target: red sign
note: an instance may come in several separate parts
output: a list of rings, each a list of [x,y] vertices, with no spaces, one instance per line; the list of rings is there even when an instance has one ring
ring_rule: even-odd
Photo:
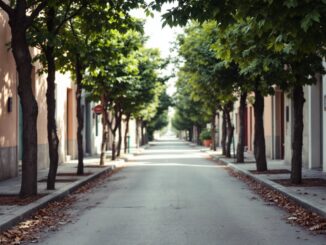
[[[97,114],[101,114],[103,111],[103,107],[100,103],[99,105],[96,105],[93,109],[93,111]]]

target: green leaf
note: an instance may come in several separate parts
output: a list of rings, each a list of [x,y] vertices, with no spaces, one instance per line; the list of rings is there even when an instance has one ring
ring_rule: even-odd
[[[301,26],[304,31],[307,32],[308,30],[313,24],[315,22],[319,23],[320,21],[320,13],[318,11],[314,10],[313,11],[309,13],[305,16],[301,22]]]

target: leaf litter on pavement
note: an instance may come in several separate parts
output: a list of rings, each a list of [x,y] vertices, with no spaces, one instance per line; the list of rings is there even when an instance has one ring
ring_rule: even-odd
[[[32,197],[21,198],[17,195],[0,195],[0,206],[10,206],[14,205],[21,206],[28,205],[28,204],[33,202],[45,196],[46,195],[39,194],[39,195]]]
[[[234,170],[227,168],[230,175],[242,181],[248,185],[254,192],[261,196],[263,200],[267,202],[267,205],[275,205],[283,209],[289,213],[289,215],[286,219],[288,223],[295,224],[302,226],[309,230],[314,232],[314,234],[326,234],[326,218],[323,217],[302,207],[279,192],[272,189],[253,179],[252,178]]]
[[[17,245],[29,242],[33,243],[37,243],[40,237],[41,232],[53,231],[58,230],[60,226],[64,225],[71,222],[71,217],[67,211],[78,199],[78,194],[89,193],[94,188],[106,182],[109,177],[113,174],[119,171],[121,168],[114,169],[115,170],[101,174],[100,176],[93,180],[88,182],[69,195],[60,200],[48,203],[45,207],[38,210],[28,218],[9,229],[5,231],[0,234],[0,245]]]

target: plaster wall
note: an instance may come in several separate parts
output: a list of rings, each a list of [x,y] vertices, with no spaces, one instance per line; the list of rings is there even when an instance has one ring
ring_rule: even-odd
[[[248,111],[247,116],[248,126],[247,130],[248,140],[248,152],[252,152],[253,154],[254,146],[254,130],[255,126],[254,113],[254,109],[252,105],[253,104],[248,104],[247,109]]]
[[[18,135],[17,134],[18,121],[17,112],[19,100],[18,101],[17,86],[17,79],[15,62],[12,53],[6,45],[11,39],[10,27],[9,27],[7,15],[0,9],[0,64],[0,126],[0,147],[16,147]],[[8,98],[12,98],[12,110],[10,113],[7,109],[8,103]]]
[[[77,156],[76,129],[77,127],[76,110],[75,91],[75,86],[69,74],[63,74],[56,72],[56,114],[57,132],[59,140],[59,163],[63,163],[70,158],[76,158]]]
[[[129,128],[130,144],[130,148],[131,150],[136,148],[137,147],[136,136],[136,121],[135,119],[131,119],[129,123]]]
[[[291,164],[292,152],[292,148],[293,126],[293,118],[292,101],[289,95],[290,94],[286,94],[285,99],[285,114],[289,114],[285,116],[285,145],[284,149],[285,151],[285,155],[284,159],[286,163],[290,165]],[[303,137],[303,142],[302,157],[303,167],[308,168],[309,166],[309,126],[308,128],[309,122],[309,112],[308,103],[304,103],[303,113],[304,117],[303,120],[304,124]],[[307,100],[309,93],[308,89],[309,90],[308,86],[304,86],[304,95]]]
[[[7,16],[1,9],[0,11],[0,99],[0,179],[14,177],[17,173],[19,158],[19,149],[23,149],[19,142],[19,137],[21,128],[19,125],[20,104],[17,92],[17,86],[18,80],[15,62],[12,53],[6,45],[11,39],[11,31],[8,22]],[[56,86],[56,92],[57,106],[56,111],[58,134],[60,140],[59,151],[59,163],[65,162],[69,147],[71,150],[69,155],[76,156],[76,123],[74,95],[74,85],[69,75],[65,75],[57,73]],[[46,74],[41,75],[37,72],[41,69],[40,63],[33,63],[32,80],[32,86],[33,92],[38,104],[37,132],[38,136],[38,168],[43,168],[48,167],[49,162],[48,151],[47,128],[47,114],[46,93],[47,87]],[[70,98],[70,107],[67,108],[68,88],[73,92]],[[30,50],[32,57],[40,53],[40,51],[32,47]],[[8,109],[8,97],[12,102],[11,112]],[[68,125],[70,125],[71,131],[67,131]],[[69,118],[67,113],[72,116]]]
[[[268,96],[264,98],[264,119],[263,117],[264,123],[265,145],[266,145],[266,157],[270,159],[273,157],[273,119],[274,121],[273,114],[273,98],[272,96]]]
[[[321,142],[322,138],[321,133],[321,114],[322,110],[321,105],[321,94],[322,85],[319,80],[316,85],[309,86],[308,89],[307,101],[308,113],[308,120],[307,129],[309,133],[308,136],[308,156],[309,168],[321,168]]]
[[[92,112],[91,123],[92,121],[92,148],[93,146],[92,153],[95,154],[100,154],[101,150],[102,137],[103,131],[102,122],[103,118],[102,115],[96,115],[96,114]]]
[[[233,107],[233,111],[231,113],[231,117],[232,123],[234,127],[234,141],[232,143],[231,150],[231,154],[232,156],[235,155],[236,149],[237,149],[237,145],[239,140],[239,110],[240,104],[238,99],[234,104]],[[234,146],[233,144],[234,142]]]
[[[322,153],[323,151],[322,160],[322,168],[325,173],[326,171],[326,76],[325,74],[322,78]],[[324,60],[323,65],[326,69],[326,63]]]
[[[35,63],[32,71],[32,86],[35,98],[37,100],[38,108],[37,126],[38,146],[38,168],[41,169],[45,168],[49,166],[48,148],[47,127],[47,112],[46,95],[47,87],[46,74],[39,75],[38,71],[42,68],[39,63]],[[30,49],[31,55],[34,56],[40,53],[40,51],[35,49]]]
[[[17,91],[17,81],[15,61],[11,52],[6,45],[11,39],[11,31],[8,22],[8,18],[4,11],[0,10],[0,83],[0,180],[16,176],[18,172],[18,155],[17,146],[18,136],[17,132],[18,124],[18,107],[19,101]],[[11,112],[8,108],[9,99],[11,102]]]
[[[303,115],[304,126],[303,135],[303,148],[302,155],[303,167],[308,168],[309,168],[309,125],[309,106],[307,102],[307,99],[309,95],[309,86],[305,86],[304,89],[304,95],[306,99],[306,103],[304,104]]]

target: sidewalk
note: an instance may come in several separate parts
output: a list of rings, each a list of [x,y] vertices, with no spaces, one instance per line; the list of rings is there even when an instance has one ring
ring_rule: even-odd
[[[74,175],[77,170],[77,160],[73,160],[63,164],[59,165],[56,184],[56,190],[50,191],[46,189],[46,182],[48,171],[48,169],[38,170],[38,194],[43,195],[44,196],[33,202],[26,205],[0,205],[0,233],[21,221],[38,209],[42,208],[50,202],[60,199],[68,195],[81,186],[103,174],[108,173],[119,167],[123,167],[128,160],[132,159],[133,155],[141,153],[147,146],[142,146],[141,148],[133,150],[132,153],[124,155],[120,159],[113,161],[107,159],[104,167],[99,167],[99,157],[86,157],[84,160],[84,169],[85,175],[81,176]],[[0,195],[3,196],[19,195],[21,180],[21,176],[20,176],[2,181],[0,181]]]
[[[290,179],[290,165],[286,165],[283,160],[268,160],[268,170],[283,170],[284,173],[270,174],[255,174],[250,171],[256,170],[255,160],[249,155],[246,156],[245,164],[236,164],[234,158],[226,158],[221,155],[221,150],[219,149],[215,152],[210,150],[207,148],[191,144],[193,146],[210,155],[213,159],[225,164],[234,170],[246,175],[259,182],[283,194],[303,207],[322,216],[326,217],[326,186],[285,186],[275,182],[275,180]],[[321,179],[326,180],[326,173],[318,170],[303,169],[303,178]]]

